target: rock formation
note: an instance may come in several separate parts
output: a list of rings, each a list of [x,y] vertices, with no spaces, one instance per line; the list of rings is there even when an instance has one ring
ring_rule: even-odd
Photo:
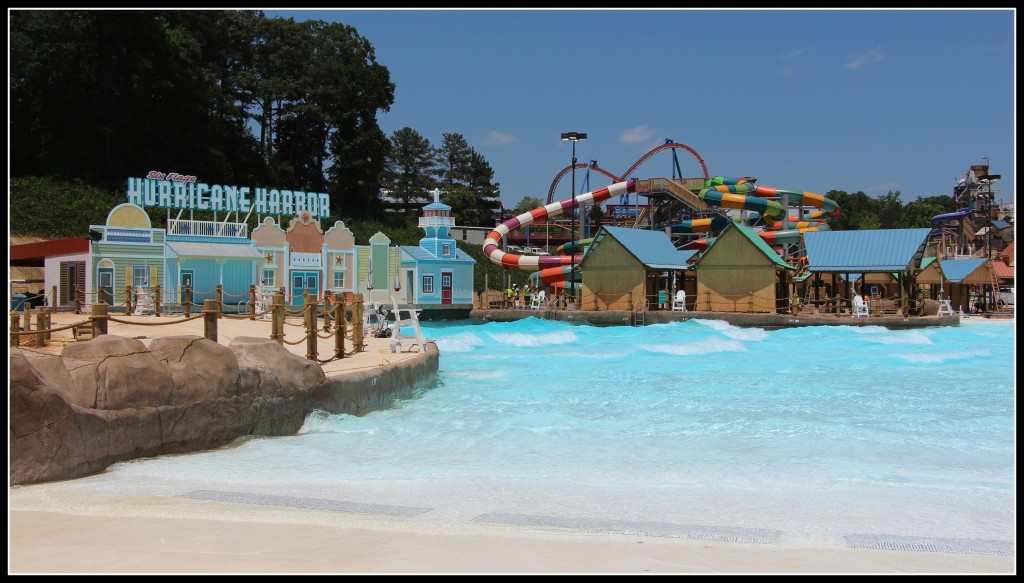
[[[105,334],[89,341],[67,345],[58,356],[13,347],[10,352],[10,485],[69,479],[100,472],[113,463],[137,458],[218,448],[246,435],[290,435],[298,432],[309,412],[320,408],[332,413],[360,414],[388,404],[395,396],[437,371],[437,348],[431,342],[424,358],[398,363],[394,367],[328,379],[319,364],[292,353],[272,339],[251,337],[235,338],[228,347],[198,336],[179,336],[154,339],[148,348],[140,340]]]

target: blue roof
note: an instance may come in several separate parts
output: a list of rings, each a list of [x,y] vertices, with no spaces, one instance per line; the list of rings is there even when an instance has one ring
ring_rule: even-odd
[[[457,247],[454,247],[455,254],[454,257],[440,257],[435,255],[419,246],[401,246],[401,250],[415,261],[420,262],[448,262],[452,263],[461,262],[467,262],[476,263],[475,259]]]
[[[945,278],[949,281],[955,283],[962,281],[966,278],[985,262],[985,258],[971,258],[969,259],[945,260],[940,262],[939,266]]]
[[[991,221],[991,224],[995,229],[1000,230],[1007,228],[1010,224],[1006,221],[1002,220]]]
[[[809,270],[815,272],[847,272],[854,273],[877,272],[898,272],[907,269],[913,260],[922,258],[930,229],[926,228],[908,229],[859,230],[851,231],[813,231],[803,234]]]
[[[641,263],[647,267],[658,269],[687,269],[689,260],[698,252],[691,250],[679,250],[674,247],[669,236],[664,231],[658,230],[654,231],[621,227],[602,226],[590,247],[588,254],[598,245],[603,238],[602,231],[616,240]]]

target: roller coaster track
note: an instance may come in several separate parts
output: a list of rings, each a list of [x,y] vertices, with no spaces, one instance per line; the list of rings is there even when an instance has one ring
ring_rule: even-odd
[[[553,201],[554,192],[558,184],[563,177],[568,174],[574,169],[585,169],[590,168],[602,174],[611,179],[613,183],[622,182],[622,178],[600,167],[595,159],[590,164],[582,163],[578,163],[574,166],[570,165],[566,167],[557,174],[550,187],[547,197],[547,205]]]
[[[709,172],[703,159],[694,149],[687,145],[680,143],[669,141],[650,150],[640,158],[625,172],[620,175],[616,175],[598,166],[596,161],[592,161],[589,165],[585,163],[579,163],[567,166],[556,175],[549,189],[546,204],[553,203],[554,192],[561,179],[575,168],[580,169],[590,168],[602,174],[611,179],[613,183],[622,182],[646,161],[654,155],[663,151],[677,149],[685,150],[694,156],[700,165],[705,181],[710,179]],[[703,183],[697,188],[703,187]],[[692,198],[698,198],[694,194]]]

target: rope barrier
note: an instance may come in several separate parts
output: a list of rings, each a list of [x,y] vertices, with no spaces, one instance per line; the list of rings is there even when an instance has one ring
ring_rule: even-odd
[[[205,312],[201,312],[193,316],[185,317],[179,320],[166,321],[140,322],[129,321],[109,316],[105,319],[109,321],[136,326],[162,326],[176,324],[185,322],[201,318],[205,316]]]
[[[91,319],[80,322],[55,328],[49,328],[42,330],[18,331],[11,331],[10,334],[20,336],[33,335],[37,335],[41,333],[52,333],[71,329],[86,325],[90,325],[92,321]]]
[[[306,341],[308,335],[309,334],[305,335],[297,341],[295,342],[290,342],[282,338],[281,342],[288,345],[297,345],[301,343]]]

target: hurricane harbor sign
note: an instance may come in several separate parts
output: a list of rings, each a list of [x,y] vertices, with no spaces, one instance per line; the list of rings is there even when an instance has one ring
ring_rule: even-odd
[[[127,201],[138,206],[220,212],[232,212],[249,213],[252,209],[259,215],[274,215],[297,216],[305,210],[315,217],[328,218],[330,211],[330,201],[328,193],[321,193],[257,187],[220,185],[197,182],[195,176],[151,171],[143,178],[129,177],[127,181]]]

